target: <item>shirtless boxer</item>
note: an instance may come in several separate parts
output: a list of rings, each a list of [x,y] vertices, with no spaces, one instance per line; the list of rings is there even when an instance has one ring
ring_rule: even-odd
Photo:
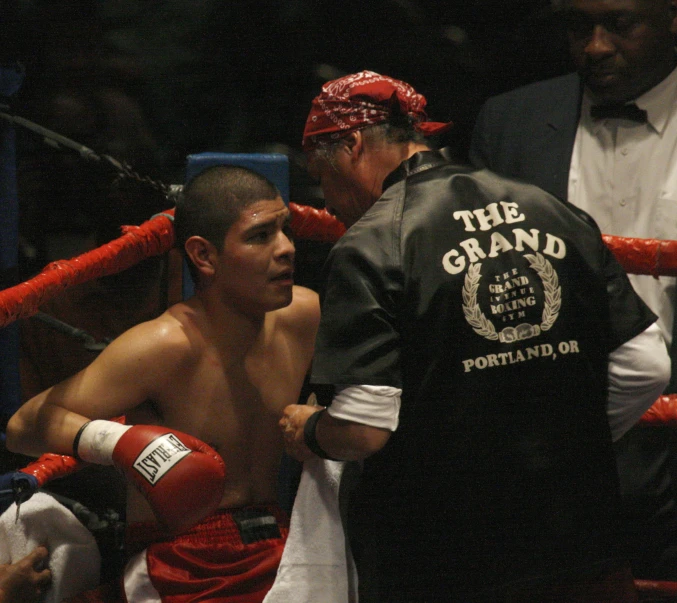
[[[205,170],[189,182],[177,206],[175,224],[177,245],[184,249],[195,283],[195,296],[168,309],[162,316],[131,328],[110,344],[88,368],[28,401],[11,419],[6,432],[9,450],[36,456],[48,451],[66,455],[74,452],[85,461],[114,464],[143,489],[127,488],[128,561],[123,586],[128,600],[165,600],[164,595],[194,595],[206,589],[220,601],[261,601],[274,579],[289,521],[275,504],[282,438],[276,425],[286,405],[297,402],[311,359],[320,312],[316,293],[293,284],[294,247],[288,232],[289,212],[274,185],[260,175],[241,167],[219,166]],[[190,469],[181,469],[185,461],[174,464],[155,486],[146,486],[135,471],[124,467],[134,461],[147,443],[168,432],[164,449],[174,459],[176,437],[189,449]],[[225,463],[225,479],[216,511],[196,526],[185,525],[211,512],[209,498],[219,482],[213,456]],[[213,573],[207,577],[207,563],[195,557],[197,544],[202,542]],[[192,566],[182,553],[183,544],[189,542]],[[178,581],[172,577],[172,568],[179,567],[184,578]],[[126,426],[108,419],[125,415]]]

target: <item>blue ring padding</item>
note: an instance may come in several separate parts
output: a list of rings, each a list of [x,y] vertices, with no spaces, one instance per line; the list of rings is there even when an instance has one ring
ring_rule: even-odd
[[[289,162],[287,155],[275,153],[228,153],[206,152],[197,154],[192,154],[187,157],[185,180],[186,183],[208,167],[219,165],[235,165],[248,168],[261,174],[270,180],[279,190],[284,201],[288,206],[290,193]]]
[[[12,125],[2,120],[0,124],[0,271],[8,271],[17,267],[18,260],[18,230],[19,214],[16,175],[15,131]],[[19,324],[15,322],[0,330],[0,414],[9,416],[15,412],[21,404],[20,376],[19,371]],[[20,89],[25,73],[20,65],[15,66],[0,66],[0,96],[7,98],[11,97]]]
[[[287,155],[271,153],[228,153],[207,152],[198,154],[192,154],[187,157],[185,180],[186,183],[203,171],[207,168],[219,165],[235,165],[248,168],[268,178],[279,190],[285,204],[289,204],[289,163]],[[193,295],[194,291],[194,285],[186,265],[184,264],[182,288],[184,300]]]

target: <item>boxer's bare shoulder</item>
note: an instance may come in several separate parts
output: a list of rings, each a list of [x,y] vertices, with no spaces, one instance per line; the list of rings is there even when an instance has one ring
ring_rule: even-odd
[[[294,286],[292,302],[287,306],[273,313],[280,328],[287,334],[293,345],[298,346],[297,352],[309,361],[313,351],[314,343],[320,319],[319,295],[312,290],[301,286]]]
[[[320,316],[319,297],[316,292],[306,287],[295,285],[293,288],[293,294],[292,303],[279,311],[280,316],[295,322],[304,329],[318,323]]]

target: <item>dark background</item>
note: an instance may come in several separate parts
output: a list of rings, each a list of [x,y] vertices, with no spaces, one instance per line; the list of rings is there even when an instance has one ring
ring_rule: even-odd
[[[2,51],[4,62],[18,60],[26,66],[27,77],[18,107],[40,116],[49,100],[69,93],[92,103],[92,109],[106,112],[104,94],[117,95],[116,108],[128,114],[127,127],[146,126],[146,144],[153,146],[162,169],[179,169],[187,151],[211,149],[255,150],[265,145],[282,144],[297,147],[309,103],[325,79],[366,68],[404,79],[428,97],[431,111],[441,118],[448,115],[465,127],[482,98],[519,84],[562,72],[567,66],[561,38],[549,11],[549,0],[469,0],[450,2],[431,0],[345,0],[335,3],[317,0],[131,0],[11,1],[2,2]],[[113,123],[99,122],[99,137]]]
[[[281,152],[290,156],[292,201],[316,203],[317,190],[308,187],[300,149],[301,134],[310,103],[324,81],[366,68],[407,81],[427,97],[429,117],[456,123],[448,142],[464,158],[472,125],[481,103],[489,96],[535,80],[563,73],[569,69],[564,38],[546,0],[381,0],[336,2],[315,0],[140,0],[0,1],[0,59],[5,66],[19,62],[27,72],[20,93],[11,100],[12,111],[102,153],[127,162],[139,173],[167,184],[182,182],[186,155],[199,152]],[[49,148],[36,136],[20,130],[18,143],[23,277],[35,271],[48,260],[81,252],[82,238],[94,228],[141,222],[165,202],[153,195],[134,193],[126,200],[110,198],[111,172],[82,161],[78,156]]]

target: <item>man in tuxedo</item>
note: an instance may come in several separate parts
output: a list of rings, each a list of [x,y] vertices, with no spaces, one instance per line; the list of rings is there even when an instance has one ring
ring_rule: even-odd
[[[570,52],[578,72],[520,88],[488,100],[479,113],[471,143],[470,156],[474,165],[531,182],[590,213],[604,233],[628,237],[677,239],[677,55],[674,48],[677,29],[677,0],[554,0],[567,28]],[[668,428],[636,427],[617,444],[617,459],[627,511],[628,538],[635,577],[677,581],[677,436]],[[674,346],[675,277],[630,276],[633,286],[659,317],[659,324],[672,351],[673,375],[668,391],[677,391],[677,351]]]

